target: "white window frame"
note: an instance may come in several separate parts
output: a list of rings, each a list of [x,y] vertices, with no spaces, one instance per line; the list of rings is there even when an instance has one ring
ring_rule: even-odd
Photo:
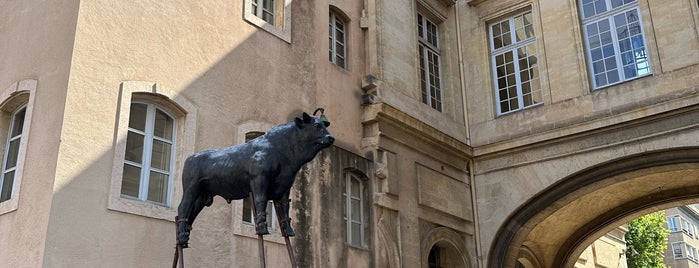
[[[329,13],[329,60],[336,65],[346,70],[347,66],[347,25],[342,17],[335,11],[331,9]],[[342,29],[338,29],[337,24],[342,25]],[[342,49],[338,51],[337,47],[338,45],[342,47]],[[339,41],[338,35],[342,37],[342,41]],[[339,62],[341,58],[342,62]]]
[[[0,203],[0,216],[4,214],[12,212],[18,209],[21,190],[22,181],[24,173],[25,162],[28,144],[28,138],[30,135],[33,110],[38,80],[27,79],[25,80],[17,81],[0,93],[0,103],[3,103],[2,110],[10,115],[10,120],[13,120],[14,112],[18,111],[20,107],[25,107],[25,116],[24,121],[17,159],[17,165],[15,169],[15,175],[13,182],[10,199]],[[2,160],[4,165],[6,153]]]
[[[261,3],[262,0],[244,0],[244,20],[253,25],[272,34],[288,43],[291,43],[291,7],[292,0],[273,0],[274,12],[274,21],[273,24],[262,19],[261,13],[263,9],[259,8],[254,8],[257,3]],[[259,12],[260,16],[257,16]]]
[[[534,24],[533,14],[532,10],[526,10],[488,24],[489,42],[493,83],[495,91],[496,107],[497,115],[503,115],[529,108],[543,105],[543,89],[541,81],[540,65],[538,62],[527,66],[527,73],[529,68],[533,74],[529,76],[528,80],[523,81],[521,66],[518,64],[520,60],[519,50],[523,48],[527,49],[530,45],[535,50],[533,54],[534,58],[539,59],[539,54]],[[504,79],[509,86],[508,75],[504,77],[499,77],[498,68],[499,68],[497,58],[501,56],[506,59],[506,53],[511,53],[514,79],[516,99],[509,95],[509,87],[501,89],[499,80]],[[517,41],[515,18],[523,17],[530,13],[532,17],[531,25],[531,37],[526,36],[526,25],[524,25],[525,39]],[[504,23],[508,24],[509,30],[509,36],[511,43],[496,48],[495,43],[496,38],[494,35],[493,26]],[[508,96],[508,100],[502,100],[500,92],[507,89]],[[529,91],[526,95],[523,89],[524,83],[529,83],[530,86]],[[512,107],[509,100],[517,99],[517,107]],[[531,103],[527,105],[524,96],[531,95]],[[507,102],[509,110],[503,111],[502,102]],[[527,53],[527,64],[533,53]]]
[[[279,225],[277,217],[277,213],[272,200],[269,200],[267,204],[266,210],[267,214],[267,225],[270,232],[275,231],[280,228],[277,226]],[[253,226],[255,225],[254,205],[249,197],[243,199],[243,209],[246,205],[246,204],[250,206],[250,213],[246,216],[249,216],[249,220],[246,219],[245,214],[241,219],[242,223]]]
[[[416,18],[417,22],[418,56],[418,67],[422,102],[432,108],[440,112],[444,111],[444,80],[442,74],[443,69],[440,42],[440,23],[438,23],[422,12],[417,12]],[[434,38],[429,38],[429,26],[434,26]],[[433,64],[438,70],[434,73],[429,66],[435,61],[437,62]],[[433,76],[436,83],[434,83],[430,80]],[[430,60],[433,56],[436,60],[432,61]]]
[[[596,0],[605,3],[607,10],[590,16],[586,18],[584,13],[585,8],[582,0],[578,0],[579,12],[582,24],[585,46],[585,50],[588,66],[589,77],[593,90],[604,88],[647,76],[652,75],[652,70],[649,53],[650,51],[644,29],[641,16],[641,11],[637,0],[633,0],[618,7],[612,8],[611,0]],[[636,23],[639,29],[644,48],[643,52],[645,59],[640,61],[641,56],[635,57],[635,76],[627,77],[624,68],[619,38],[615,31],[617,27],[614,18],[616,16],[634,10],[638,17]],[[611,56],[604,56],[604,47],[600,40],[600,51],[602,59],[593,62],[593,50],[597,48],[591,48],[588,26],[599,23],[600,22],[606,20],[609,24],[614,60],[609,62],[615,64],[616,68],[611,68],[611,70],[616,69],[617,81],[610,83],[606,74],[611,71],[606,69],[606,59],[611,59]],[[607,83],[599,83],[596,77],[595,70],[595,64],[598,62],[603,65],[603,74]],[[648,69],[642,74],[638,74],[640,69]],[[637,68],[644,61],[645,67]],[[631,41],[631,37],[629,37],[629,44],[633,45]],[[630,64],[625,65],[630,67]]]
[[[684,242],[674,242],[676,243],[672,243],[672,247],[673,255],[674,259],[681,259],[685,258],[685,251]]]
[[[195,147],[197,110],[195,105],[181,95],[153,82],[143,81],[124,81],[120,87],[121,92],[117,107],[118,114],[117,119],[111,184],[107,209],[146,217],[173,221],[178,212],[172,202],[181,198],[183,191],[181,183],[181,169],[186,157],[194,153]],[[130,106],[134,99],[142,99],[153,103],[165,108],[177,122],[176,133],[176,142],[177,146],[172,148],[176,155],[171,160],[173,164],[171,190],[169,194],[171,202],[167,206],[150,202],[146,202],[133,198],[124,198],[121,194],[121,185],[122,181],[129,121]]]
[[[351,172],[347,172],[345,176],[345,188],[343,192],[343,198],[345,201],[344,214],[344,218],[346,226],[347,242],[350,245],[360,247],[364,247],[364,241],[365,237],[364,230],[365,226],[364,221],[364,201],[365,203],[364,191],[365,183],[360,176]],[[359,238],[359,244],[356,244],[352,239],[353,234],[352,231],[352,224],[359,224],[360,229]],[[359,221],[353,220],[352,209],[352,201],[355,200],[359,202]],[[357,181],[359,184],[359,198],[352,197],[351,192],[352,181]]]
[[[12,196],[12,192],[14,184],[14,176],[16,175],[18,164],[19,166],[20,154],[19,147],[21,144],[24,134],[23,129],[19,129],[19,135],[11,136],[13,130],[18,122],[16,120],[19,113],[23,111],[25,113],[25,117],[22,118],[22,128],[25,120],[26,114],[26,104],[13,112],[10,117],[10,124],[5,145],[5,150],[3,155],[2,164],[2,171],[0,174],[0,193],[1,189],[5,188],[6,179],[6,175],[11,172],[13,172],[12,185],[9,186],[9,197],[5,200],[0,200],[2,202],[10,200]],[[18,140],[16,156],[14,156],[16,163],[11,167],[7,167],[8,158],[10,151],[11,143]]]
[[[686,253],[687,259],[688,259],[696,263],[699,262],[699,259],[697,253],[697,249],[690,245],[686,243],[685,244]]]
[[[177,118],[164,108],[151,102],[142,100],[133,100],[130,105],[139,104],[147,105],[146,113],[145,130],[143,131],[128,127],[128,131],[143,136],[144,138],[143,150],[141,154],[142,162],[138,163],[124,159],[124,165],[136,166],[141,169],[140,179],[139,192],[137,197],[132,196],[121,193],[121,198],[134,198],[146,202],[150,202],[158,205],[171,206],[172,202],[172,189],[174,181],[173,177],[175,164],[177,143]],[[150,174],[151,170],[157,173],[168,175],[165,202],[159,202],[148,200],[148,195],[149,185],[151,181]],[[170,145],[170,165],[167,170],[157,169],[152,166],[152,148],[155,141],[163,142]],[[166,114],[169,118],[173,120],[172,140],[168,140],[154,135],[155,117],[158,110]]]
[[[680,223],[681,221],[679,216],[670,216],[672,217],[667,217],[668,227],[668,229],[672,232],[678,232],[680,229]]]

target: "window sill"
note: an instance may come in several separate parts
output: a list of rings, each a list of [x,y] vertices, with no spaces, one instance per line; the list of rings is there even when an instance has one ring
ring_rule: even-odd
[[[15,197],[0,203],[0,216],[17,210],[18,208],[18,199],[19,198]]]
[[[174,221],[177,214],[177,211],[173,208],[153,203],[145,202],[140,200],[118,197],[114,198],[111,195],[107,209],[146,217],[170,221]]]

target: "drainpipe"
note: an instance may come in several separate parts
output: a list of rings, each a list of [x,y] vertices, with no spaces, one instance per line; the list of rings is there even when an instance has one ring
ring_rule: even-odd
[[[477,203],[477,198],[475,185],[474,164],[474,159],[469,160],[468,170],[470,178],[470,183],[471,197],[473,209],[474,227],[475,236],[476,244],[476,249],[477,257],[476,259],[478,268],[483,268],[483,258],[480,233],[478,212]]]
[[[456,34],[457,40],[459,68],[460,80],[460,84],[462,92],[462,102],[465,130],[468,142],[470,143],[470,130],[469,126],[467,102],[466,94],[465,89],[466,89],[464,71],[464,65],[462,45],[461,34],[459,11],[459,6],[458,1],[454,6],[455,19],[456,25]]]

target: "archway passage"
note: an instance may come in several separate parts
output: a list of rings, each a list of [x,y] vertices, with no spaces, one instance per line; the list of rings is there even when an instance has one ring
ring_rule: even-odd
[[[468,263],[469,258],[466,252],[466,246],[463,239],[459,239],[459,234],[451,229],[444,227],[439,227],[433,229],[425,235],[422,244],[422,263],[421,267],[430,268],[467,268],[472,266]]]
[[[531,199],[512,214],[500,229],[490,250],[489,267],[513,267],[524,251],[528,253],[528,261],[542,267],[573,267],[575,260],[586,246],[600,236],[621,224],[646,213],[699,201],[699,148],[692,147],[648,152],[619,159],[588,168],[561,180]]]

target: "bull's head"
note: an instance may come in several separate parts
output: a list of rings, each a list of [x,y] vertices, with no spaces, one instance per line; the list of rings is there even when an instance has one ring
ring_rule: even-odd
[[[312,116],[304,112],[302,115],[302,118],[295,118],[295,123],[298,128],[303,132],[307,139],[316,145],[320,146],[319,150],[320,149],[328,147],[333,144],[335,138],[327,131],[327,127],[331,124],[322,114],[320,118]],[[319,108],[316,112],[319,110],[323,111]]]

